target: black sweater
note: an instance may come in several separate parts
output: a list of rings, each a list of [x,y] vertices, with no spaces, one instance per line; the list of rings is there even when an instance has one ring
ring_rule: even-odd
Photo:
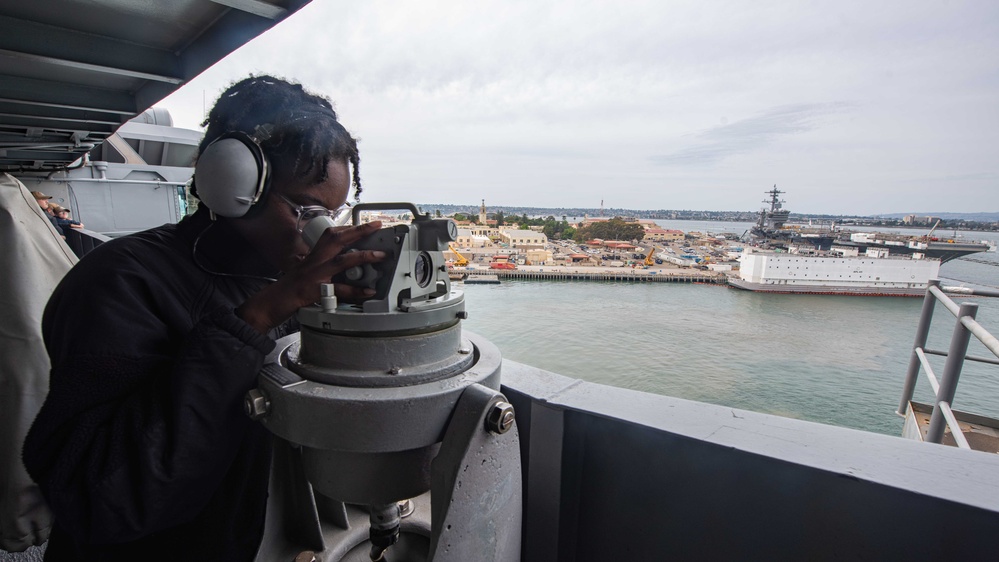
[[[270,276],[274,275],[225,222],[211,224],[205,211],[180,222],[111,241],[97,248],[69,272],[49,300],[43,319],[43,336],[52,361],[50,393],[30,431],[24,446],[24,464],[43,491],[56,517],[45,560],[252,560],[262,537],[270,459],[269,439],[263,427],[245,417],[241,405],[274,341],[260,334],[234,314],[233,309],[268,282],[243,275]]]

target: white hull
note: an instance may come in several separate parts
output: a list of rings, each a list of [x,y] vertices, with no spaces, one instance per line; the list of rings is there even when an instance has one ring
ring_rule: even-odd
[[[926,287],[916,288],[868,287],[860,286],[814,285],[786,285],[764,284],[747,282],[737,278],[729,278],[728,284],[737,288],[751,291],[784,294],[810,294],[833,295],[870,296],[890,296],[921,297],[925,295]]]
[[[813,256],[785,253],[759,253],[747,250],[740,259],[740,273],[738,278],[729,279],[730,284],[738,288],[760,292],[812,294],[835,294],[884,296],[921,296],[925,293],[928,281],[938,276],[941,261],[933,259],[912,259],[904,257],[834,256]]]

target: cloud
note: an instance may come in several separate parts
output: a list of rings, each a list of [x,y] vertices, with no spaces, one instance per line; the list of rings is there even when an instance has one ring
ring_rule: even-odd
[[[999,2],[952,1],[948,3],[846,0],[821,4],[778,0],[760,5],[735,0],[700,1],[516,0],[464,3],[446,0],[416,3],[373,0],[345,4],[316,1],[221,62],[164,103],[181,126],[195,126],[225,84],[252,71],[285,75],[333,98],[347,128],[361,138],[364,180],[372,198],[407,199],[531,205],[597,205],[601,199],[629,208],[756,209],[760,190],[775,183],[789,190],[795,211],[865,214],[892,210],[908,199],[940,212],[977,207],[995,209],[999,203],[995,147],[999,141],[999,34],[995,33]]]
[[[818,128],[823,118],[850,109],[852,104],[841,103],[798,104],[775,107],[761,115],[708,129],[693,136],[694,144],[666,154],[652,156],[651,160],[659,164],[685,166],[691,165],[704,166],[714,165],[731,156],[758,151],[775,143],[783,137],[809,132]]]
[[[953,182],[989,182],[994,185],[999,179],[999,173],[993,172],[973,172],[969,173],[960,173],[934,177],[909,178],[901,181],[905,183],[938,184]]]

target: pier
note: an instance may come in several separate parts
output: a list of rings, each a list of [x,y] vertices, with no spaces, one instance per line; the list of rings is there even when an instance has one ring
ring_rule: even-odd
[[[593,281],[640,282],[675,283],[699,283],[726,284],[726,277],[722,274],[704,271],[695,271],[675,270],[662,273],[643,270],[598,270],[588,271],[584,269],[565,270],[544,268],[537,270],[518,269],[514,270],[499,270],[467,271],[466,282],[473,283],[476,277],[487,275],[494,276],[501,280],[506,279],[564,280]]]

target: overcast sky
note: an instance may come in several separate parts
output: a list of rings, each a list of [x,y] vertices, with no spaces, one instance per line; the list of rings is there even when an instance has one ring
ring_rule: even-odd
[[[791,212],[846,214],[999,211],[999,1],[674,1],[543,1],[411,2],[314,0],[311,4],[216,65],[160,104],[171,111],[176,125],[197,129],[204,110],[230,82],[251,73],[270,73],[292,79],[332,98],[345,126],[360,140],[365,200],[468,204],[582,207],[653,209],[757,210],[772,184],[783,190]]]

